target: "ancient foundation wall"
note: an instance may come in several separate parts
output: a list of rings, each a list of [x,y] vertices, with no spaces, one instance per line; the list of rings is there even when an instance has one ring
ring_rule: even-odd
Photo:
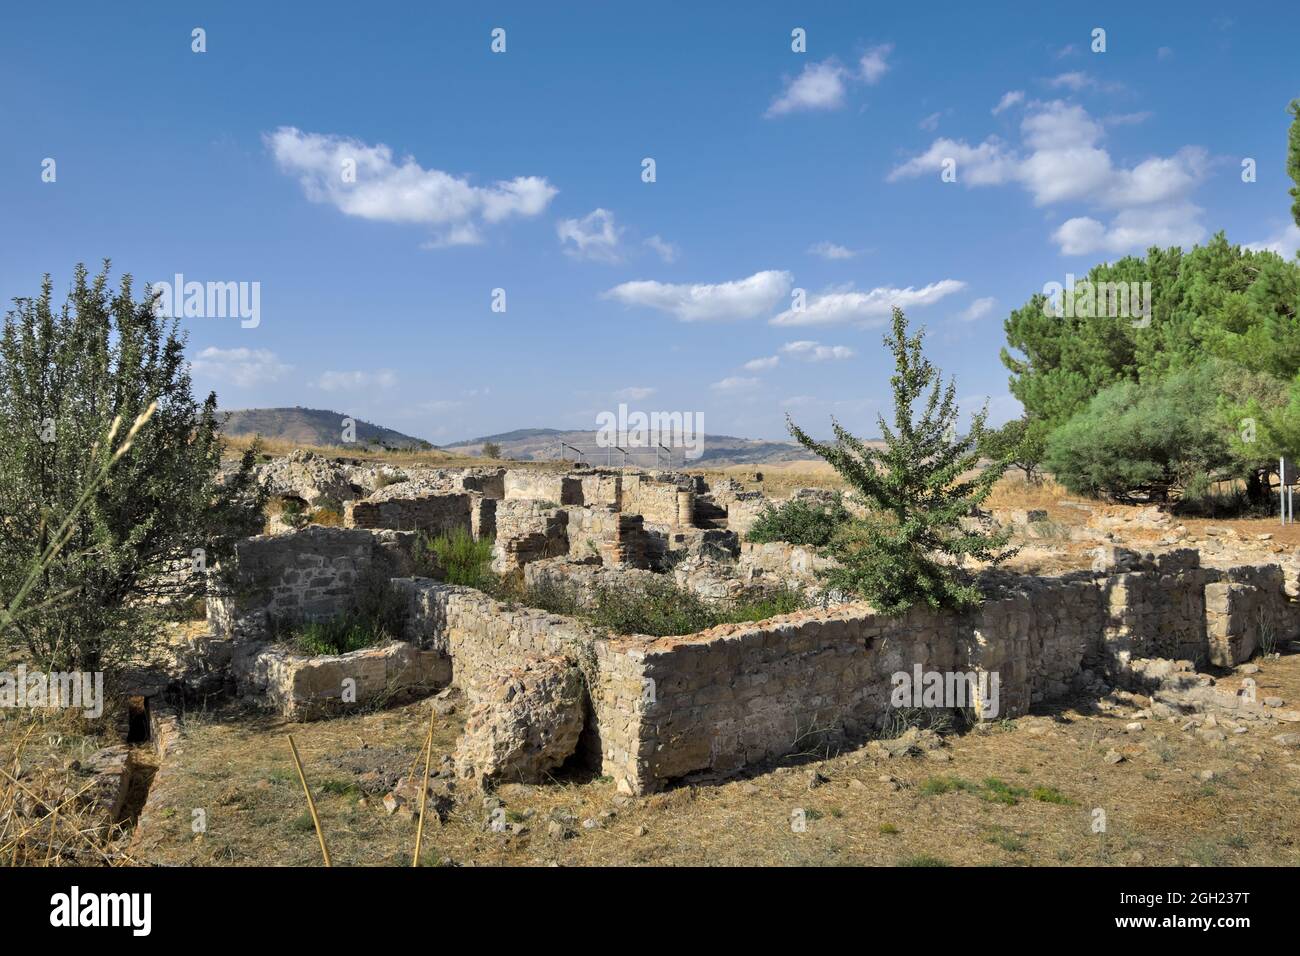
[[[625,513],[642,515],[647,524],[676,525],[691,525],[693,508],[694,492],[673,479],[632,473],[624,476],[622,484],[622,509]]]
[[[583,505],[583,487],[581,479],[575,476],[546,472],[515,469],[504,472],[503,495],[505,500],[531,499],[561,505]]]
[[[273,620],[316,621],[331,619],[350,608],[359,582],[371,574],[380,580],[412,573],[411,555],[416,537],[415,533],[312,526],[289,534],[253,537],[236,543],[234,554],[222,567],[213,569],[206,603],[208,622],[215,634],[243,641],[266,638]]]
[[[472,496],[467,493],[439,494],[426,494],[404,497],[395,492],[388,496],[381,497],[388,489],[384,489],[374,496],[363,500],[347,502],[344,507],[344,526],[351,528],[385,529],[423,532],[434,536],[458,530],[473,532],[472,509]]]

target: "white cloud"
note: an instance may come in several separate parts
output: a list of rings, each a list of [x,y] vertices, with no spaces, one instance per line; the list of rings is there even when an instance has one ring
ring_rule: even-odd
[[[621,260],[620,239],[623,229],[616,224],[613,213],[602,208],[597,208],[582,219],[562,219],[557,224],[557,234],[566,253],[575,258],[614,263]]]
[[[1190,203],[1178,203],[1173,205],[1146,207],[1122,210],[1107,225],[1091,217],[1077,217],[1067,220],[1052,235],[1064,255],[1082,255],[1098,252],[1120,254],[1153,246],[1191,246],[1205,239],[1206,230],[1199,220],[1202,210]]]
[[[669,264],[675,261],[679,255],[679,249],[673,244],[664,240],[658,235],[653,235],[645,240],[645,244],[658,254],[663,262]]]
[[[869,85],[875,85],[889,69],[887,59],[893,48],[892,44],[883,44],[871,48],[859,58],[857,72],[850,70],[833,57],[820,62],[807,64],[799,74],[786,80],[785,88],[771,103],[765,115],[770,118],[800,111],[839,109],[844,105],[849,82],[856,81]]]
[[[710,385],[711,389],[721,392],[737,392],[750,390],[758,386],[759,382],[758,378],[733,376],[721,380]]]
[[[1292,223],[1288,223],[1285,227],[1271,237],[1259,242],[1245,244],[1244,248],[1256,251],[1271,251],[1288,260],[1294,258],[1300,248],[1300,227]]]
[[[1025,95],[1024,91],[1018,90],[1013,90],[1004,94],[999,101],[991,111],[993,115],[997,115],[1015,105],[1024,101]]]
[[[396,373],[388,368],[372,371],[326,371],[314,383],[316,387],[325,391],[353,391],[372,388],[388,389],[394,387],[397,382]]]
[[[874,85],[889,69],[887,59],[893,49],[893,44],[883,44],[869,49],[859,60],[859,75],[863,82],[869,85]]]
[[[778,365],[780,360],[778,356],[769,356],[748,361],[742,366],[746,371],[755,372],[770,370]]]
[[[958,316],[959,319],[966,322],[975,321],[990,313],[996,304],[996,299],[992,297],[983,297],[975,300]]]
[[[828,241],[822,241],[809,247],[807,252],[828,260],[844,260],[853,258],[857,252],[844,246]]]
[[[799,75],[789,80],[783,92],[773,100],[766,113],[768,117],[778,116],[802,110],[831,110],[840,108],[844,103],[848,71],[833,58],[819,63],[807,64]]]
[[[937,129],[940,120],[943,115],[939,112],[935,112],[925,117],[918,122],[918,128],[927,131],[932,132]]]
[[[439,230],[431,245],[457,245],[481,242],[481,228],[514,217],[533,217],[543,212],[558,191],[543,177],[525,176],[497,182],[487,187],[475,186],[466,179],[435,169],[425,169],[409,155],[396,162],[391,149],[384,144],[372,145],[351,138],[329,134],[307,133],[293,127],[283,127],[263,136],[282,172],[296,176],[308,200],[332,205],[345,214],[374,221],[430,225]],[[347,169],[355,169],[355,182],[344,175]]]
[[[803,340],[784,344],[781,348],[782,352],[810,362],[818,362],[847,359],[855,355],[854,350],[846,346],[825,346],[815,341]]]
[[[1065,87],[1077,93],[1095,82],[1085,73],[1081,71],[1074,71],[1057,75],[1048,81],[1049,86],[1056,88]]]
[[[649,280],[625,282],[607,291],[604,295],[628,305],[643,306],[672,314],[682,321],[718,321],[752,319],[769,312],[789,293],[793,277],[787,271],[760,271],[745,279],[713,284],[672,284]]]
[[[905,309],[930,305],[965,288],[966,283],[958,280],[944,279],[918,289],[911,287],[903,288],[879,287],[867,292],[848,290],[836,290],[809,297],[802,311],[786,310],[772,319],[771,324],[779,326],[799,326],[825,324],[855,323],[865,327],[881,324],[895,306]]]
[[[638,401],[646,399],[655,393],[656,389],[652,387],[628,387],[614,393],[614,398],[627,401]]]
[[[1098,250],[1121,252],[1147,248],[1143,243],[1186,243],[1198,241],[1205,233],[1198,219],[1201,212],[1187,197],[1205,177],[1210,162],[1204,148],[1188,146],[1167,157],[1150,157],[1129,168],[1117,167],[1101,143],[1106,129],[1082,107],[1058,100],[1032,103],[1020,126],[1024,151],[1016,151],[992,136],[977,146],[940,137],[926,151],[896,166],[888,175],[889,182],[942,170],[945,158],[956,160],[957,181],[971,187],[1016,183],[1027,191],[1036,207],[1076,202],[1115,214],[1109,225],[1091,216],[1077,216],[1061,224],[1053,235],[1064,254],[1078,254]],[[1137,115],[1118,118],[1120,122],[1138,121]]]
[[[1152,116],[1151,111],[1141,111],[1137,112],[1124,114],[1112,114],[1105,117],[1103,121],[1106,125],[1115,126],[1125,126],[1138,125],[1144,122]]]
[[[208,347],[199,352],[192,363],[192,371],[213,380],[230,383],[240,387],[249,387],[275,381],[291,370],[293,366],[282,363],[272,351],[263,349],[256,350],[245,348],[222,349],[214,347]]]

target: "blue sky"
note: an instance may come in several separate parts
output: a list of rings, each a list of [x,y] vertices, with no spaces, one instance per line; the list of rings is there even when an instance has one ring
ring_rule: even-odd
[[[956,381],[966,410],[988,400],[996,421],[1017,413],[998,357],[1004,316],[1048,283],[1153,243],[1190,245],[1223,228],[1231,241],[1300,248],[1285,190],[1286,102],[1300,94],[1291,5],[1261,3],[1237,13],[1215,4],[973,4],[898,5],[753,3],[723,4],[315,4],[299,10],[266,3],[7,5],[0,15],[0,297],[33,294],[46,271],[65,292],[74,263],[105,258],[140,281],[260,282],[260,322],[250,329],[234,318],[185,318],[197,385],[229,408],[297,404],[335,409],[442,443],[518,427],[594,428],[596,415],[626,401],[633,410],[702,412],[707,432],[783,438],[785,413],[820,434],[833,416],[868,436],[890,389],[881,326],[893,301],[929,331],[929,355]],[[1256,182],[1241,182],[1244,157],[1257,160]],[[206,30],[206,53],[192,52],[193,28]],[[806,53],[791,51],[793,29],[806,30]],[[491,52],[493,28],[505,29],[505,53]],[[1106,52],[1091,52],[1095,27],[1105,29]],[[941,180],[943,160],[956,160],[956,182]],[[506,311],[492,311],[493,289],[505,289]],[[655,160],[655,182],[643,182],[644,158]],[[44,160],[55,159],[55,181],[42,181]]]

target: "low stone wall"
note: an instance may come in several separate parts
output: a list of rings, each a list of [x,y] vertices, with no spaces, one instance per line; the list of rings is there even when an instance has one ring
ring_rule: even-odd
[[[814,581],[817,573],[834,565],[833,561],[820,555],[812,548],[780,542],[753,543],[741,541],[738,562],[738,570],[742,577],[751,578],[772,575],[797,580],[800,584]]]
[[[736,492],[727,503],[727,528],[743,536],[748,532],[759,515],[772,501],[761,492]]]
[[[434,536],[459,530],[472,533],[474,524],[471,514],[472,495],[466,493],[409,495],[401,493],[400,486],[390,486],[363,500],[346,502],[344,509],[344,526],[350,528],[384,529],[423,532]]]
[[[436,650],[424,650],[413,644],[398,641],[341,655],[303,656],[280,645],[249,645],[236,654],[234,662],[235,679],[243,694],[277,710],[288,719],[301,721],[318,719],[376,703],[399,702],[433,692],[451,681],[451,665],[446,655]]]
[[[215,634],[243,641],[265,639],[273,620],[318,621],[333,618],[351,607],[358,583],[368,576],[384,579],[412,573],[411,553],[416,539],[415,533],[311,526],[289,534],[256,536],[236,543],[233,556],[223,566],[213,569],[206,602],[208,623]]]

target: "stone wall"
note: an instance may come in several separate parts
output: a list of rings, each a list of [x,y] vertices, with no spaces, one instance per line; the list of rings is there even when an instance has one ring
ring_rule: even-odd
[[[237,542],[233,556],[221,567],[213,569],[206,605],[209,625],[218,636],[255,641],[267,636],[272,620],[317,621],[331,619],[351,607],[358,585],[370,576],[380,580],[412,573],[411,555],[416,537],[415,533],[310,526],[295,532],[276,536],[261,535]]]
[[[727,528],[742,535],[747,533],[758,516],[771,501],[761,491],[735,493],[727,503]]]
[[[280,645],[249,645],[234,656],[234,675],[243,694],[279,711],[286,719],[302,721],[317,719],[375,703],[395,703],[430,693],[450,682],[451,670],[447,656],[435,650],[424,650],[413,644],[396,641],[342,655],[302,656]]]
[[[495,518],[496,537],[494,547],[493,570],[503,574],[516,571],[531,561],[567,554],[569,547],[567,532],[568,512],[554,506],[553,502],[528,499],[507,499],[497,503]]]
[[[503,496],[505,500],[532,499],[559,505],[583,505],[583,486],[581,478],[571,475],[529,470],[513,469],[505,472],[503,486]]]
[[[646,474],[630,473],[624,476],[622,483],[622,510],[626,513],[641,514],[647,524],[690,526],[693,522],[693,510],[694,492],[688,482],[671,473],[659,474]]]
[[[610,506],[566,508],[567,518],[568,554],[579,556],[597,555],[605,564],[644,568],[648,566],[650,545],[645,531],[642,515],[622,513]]]
[[[344,507],[344,526],[350,528],[385,529],[422,532],[435,536],[459,529],[472,533],[474,523],[471,518],[471,495],[466,493],[403,495],[399,484],[385,488],[364,500],[347,502]]]

